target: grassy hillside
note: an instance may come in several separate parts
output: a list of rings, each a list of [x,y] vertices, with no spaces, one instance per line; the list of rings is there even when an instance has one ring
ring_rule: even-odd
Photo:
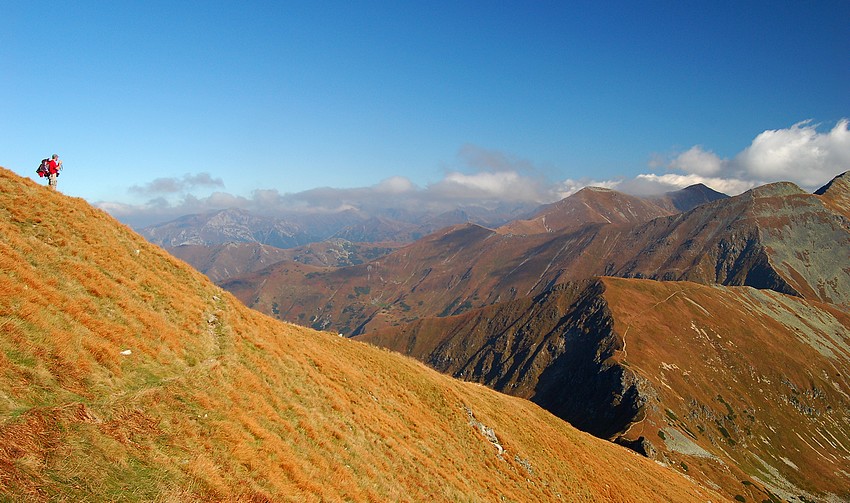
[[[83,201],[63,196],[0,168],[0,499],[12,501],[501,501],[718,501],[722,498],[658,464],[580,432],[528,402],[443,376],[408,358],[350,340],[281,323],[246,308],[202,276]]]
[[[760,502],[771,493],[793,501],[846,501],[850,496],[850,438],[847,427],[850,417],[850,314],[837,307],[765,290],[634,279],[604,278],[553,287],[546,294],[493,305],[452,317],[423,319],[403,326],[376,331],[358,338],[419,358],[437,370],[533,401],[587,432],[628,445],[734,497],[740,496]]]
[[[645,379],[653,388],[643,414],[629,427],[629,437],[645,436],[656,445],[666,462],[681,467],[697,480],[711,480],[732,490],[739,481],[751,479],[770,488],[772,492],[792,501],[849,501],[850,492],[850,313],[835,306],[769,291],[742,287],[707,286],[690,283],[604,278],[605,294],[614,321],[613,330],[621,336],[623,348],[611,358]]]

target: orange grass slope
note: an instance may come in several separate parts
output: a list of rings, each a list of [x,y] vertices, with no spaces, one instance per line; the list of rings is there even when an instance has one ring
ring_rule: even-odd
[[[580,428],[604,438],[624,443],[739,501],[850,501],[850,313],[840,307],[760,289],[608,277],[556,286],[543,295],[497,304],[452,317],[423,319],[399,327],[372,332],[358,339],[412,355],[447,373],[534,401]]]
[[[772,493],[790,501],[850,501],[850,326],[850,313],[838,307],[774,292],[743,287],[706,286],[687,282],[661,282],[631,279],[603,278],[606,298],[614,320],[614,330],[622,336],[622,350],[612,358],[649,381],[655,393],[639,419],[627,431],[631,438],[645,437],[654,443],[667,463],[680,467],[698,480],[712,480],[732,493],[752,491],[753,484],[738,485],[738,481],[754,480],[769,488]]]
[[[337,336],[288,325],[250,310],[202,276],[85,202],[49,190],[0,167],[0,500],[16,501],[718,501],[720,496],[649,460],[575,430],[529,402],[445,377],[406,357]]]

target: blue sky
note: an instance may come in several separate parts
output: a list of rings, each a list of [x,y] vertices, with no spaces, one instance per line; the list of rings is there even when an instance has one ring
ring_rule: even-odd
[[[0,7],[4,38],[0,51],[0,165],[32,178],[39,159],[58,152],[67,166],[58,186],[64,193],[90,200],[129,223],[140,224],[227,205],[258,209],[271,200],[277,206],[356,206],[358,199],[410,194],[439,201],[556,200],[589,183],[637,193],[665,190],[700,181],[729,194],[781,178],[811,189],[850,168],[850,1],[824,2],[476,2],[78,1],[70,2],[6,1]]]

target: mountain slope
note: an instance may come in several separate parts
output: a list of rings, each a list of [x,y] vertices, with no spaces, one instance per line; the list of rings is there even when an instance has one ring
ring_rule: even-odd
[[[278,262],[291,261],[320,267],[333,266],[337,267],[362,263],[384,255],[401,246],[394,243],[354,243],[341,239],[331,239],[295,248],[283,249],[257,243],[242,243],[232,242],[215,246],[195,245],[189,244],[166,248],[172,255],[188,263],[217,283],[260,270]]]
[[[649,501],[719,501],[723,498],[656,464],[575,430],[533,404],[443,376],[413,360],[351,340],[280,323],[244,307],[210,281],[81,200],[50,191],[0,168],[0,381],[0,499],[15,501],[424,501]]]
[[[470,309],[541,293],[557,284],[601,275],[753,286],[850,307],[850,228],[844,215],[832,208],[841,206],[841,188],[837,183],[828,195],[807,194],[791,183],[765,185],[740,195],[703,204],[687,212],[646,221],[588,224],[571,231],[518,234],[471,225],[449,227],[367,264],[300,274],[300,269],[279,264],[223,285],[249,306],[270,314],[276,304],[285,319],[354,335],[424,317],[458,314]],[[628,215],[628,208],[618,208],[608,213]],[[606,193],[607,199],[629,201]]]
[[[528,219],[513,221],[498,228],[500,233],[529,234],[546,232],[551,233],[568,233],[592,224],[638,224],[663,216],[668,216],[687,211],[700,205],[729,197],[700,184],[654,197],[639,197],[600,187],[587,187],[560,201],[544,206]]]
[[[189,244],[166,248],[167,251],[177,258],[186,262],[215,282],[220,282],[231,277],[253,272],[289,258],[289,254],[283,249],[257,243],[240,243],[233,242],[214,246],[209,246]]]
[[[269,217],[254,215],[246,211],[237,209],[225,209],[204,214],[188,215],[166,223],[146,227],[138,231],[152,243],[165,247],[174,247],[184,245],[193,245],[214,246],[227,243],[257,243],[282,248],[299,246],[320,238],[314,235],[302,225]]]
[[[752,286],[838,304],[850,305],[850,256],[846,252],[850,247],[850,231],[842,225],[835,212],[825,205],[819,196],[806,193],[791,183],[781,182],[759,187],[733,198],[704,205],[684,214],[647,223],[623,235],[617,246],[618,254],[629,259],[617,262],[612,275]]]
[[[692,283],[606,278],[558,286],[533,298],[518,299],[447,318],[430,318],[364,335],[359,339],[415,356],[438,370],[531,400],[581,428],[603,438],[612,438],[660,460],[709,485],[716,484],[731,498],[739,494],[761,501],[759,486],[788,500],[846,501],[850,496],[850,447],[850,314],[834,307],[763,290],[700,285]]]
[[[632,196],[608,189],[596,187],[586,187],[569,197],[544,207],[529,219],[513,221],[499,228],[499,232],[508,234],[563,233],[574,231],[589,224],[617,224],[640,223],[662,216],[666,216],[676,213],[675,209],[665,208],[651,200]]]
[[[827,184],[816,191],[815,194],[821,196],[821,200],[834,211],[850,219],[850,170],[836,177]]]
[[[730,196],[714,190],[700,183],[675,191],[669,192],[657,197],[651,198],[655,203],[672,211],[685,212],[689,211],[701,205],[718,200],[725,199]]]
[[[187,215],[168,222],[148,226],[138,231],[152,243],[165,247],[189,245],[215,246],[228,243],[255,243],[284,248],[290,248],[335,238],[356,242],[378,243],[383,242],[410,242],[445,226],[473,222],[483,225],[499,226],[521,215],[528,215],[534,209],[528,204],[498,204],[492,207],[474,206],[461,207],[452,212],[441,212],[425,207],[410,209],[377,206],[372,208],[351,208],[339,211],[289,211],[277,216],[259,215],[240,209],[224,209],[203,214]],[[399,206],[411,206],[406,202]]]

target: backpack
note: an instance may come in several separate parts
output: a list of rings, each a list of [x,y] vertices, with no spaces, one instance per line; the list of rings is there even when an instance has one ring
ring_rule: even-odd
[[[49,175],[48,164],[50,160],[51,159],[43,159],[36,172],[39,176],[40,177],[44,177]]]

